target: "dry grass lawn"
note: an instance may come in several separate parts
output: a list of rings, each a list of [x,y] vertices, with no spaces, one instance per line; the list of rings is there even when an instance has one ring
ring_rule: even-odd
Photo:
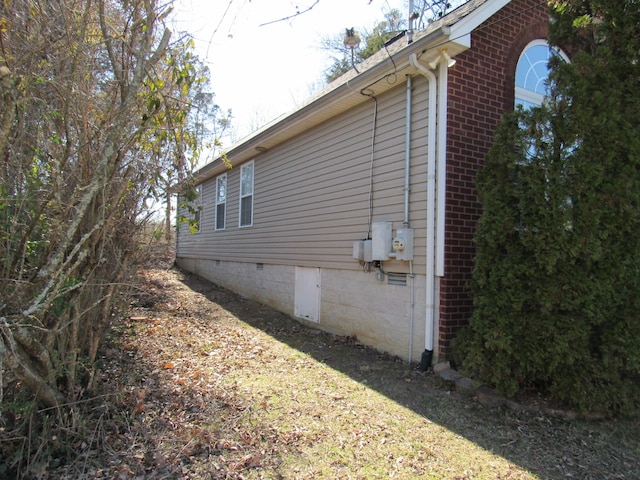
[[[106,394],[89,405],[94,418],[85,436],[55,450],[61,459],[56,463],[44,454],[39,462],[32,462],[30,475],[45,474],[41,478],[177,479],[387,479],[640,479],[639,421],[585,421],[554,418],[538,413],[489,408],[458,394],[432,374],[422,374],[405,363],[359,345],[354,339],[337,337],[306,328],[282,314],[168,266],[140,271],[133,305],[119,323],[104,352],[101,379]]]

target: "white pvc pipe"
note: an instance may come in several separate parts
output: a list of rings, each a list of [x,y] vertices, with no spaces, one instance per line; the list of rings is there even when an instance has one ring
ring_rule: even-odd
[[[445,234],[445,212],[446,190],[446,172],[447,110],[447,91],[448,67],[444,61],[440,66],[438,74],[438,109],[437,116],[439,120],[438,125],[437,143],[438,147],[437,158],[437,201],[436,205],[437,211],[436,215],[435,264],[435,275],[439,277],[444,277],[444,256]]]
[[[406,91],[406,95],[405,130],[405,159],[404,182],[403,188],[404,198],[404,207],[403,226],[409,227],[409,211],[410,189],[411,152],[411,125],[412,103],[412,77],[407,74]]]
[[[432,352],[434,343],[435,299],[435,219],[436,156],[437,150],[436,146],[437,138],[437,88],[435,75],[427,68],[419,62],[416,54],[412,54],[409,59],[411,65],[419,71],[429,81],[428,132],[427,171],[427,216],[426,239],[426,308],[425,331],[425,351]]]

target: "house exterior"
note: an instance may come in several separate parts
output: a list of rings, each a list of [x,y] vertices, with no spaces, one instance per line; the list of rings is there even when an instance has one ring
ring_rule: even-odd
[[[513,108],[516,102],[534,101],[546,68],[529,59],[529,48],[545,44],[549,14],[545,0],[472,0],[423,30],[399,39],[318,93],[298,109],[257,131],[227,152],[230,169],[221,158],[197,171],[199,230],[191,234],[188,228],[178,228],[176,263],[181,267],[254,300],[270,305],[306,323],[339,335],[355,336],[360,342],[425,366],[448,357],[457,330],[468,323],[473,304],[467,289],[473,269],[474,233],[481,212],[474,181],[492,142],[493,133],[503,113]]]

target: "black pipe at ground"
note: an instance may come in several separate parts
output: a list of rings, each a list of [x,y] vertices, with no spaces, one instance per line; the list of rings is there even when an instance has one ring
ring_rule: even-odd
[[[422,373],[423,372],[427,370],[431,367],[433,355],[433,351],[427,350],[425,349],[423,353],[422,354],[419,369]]]

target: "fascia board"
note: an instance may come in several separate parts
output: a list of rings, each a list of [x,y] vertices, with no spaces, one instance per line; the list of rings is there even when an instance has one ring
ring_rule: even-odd
[[[467,15],[459,21],[451,25],[451,32],[450,37],[451,41],[469,48],[471,47],[471,34],[475,29],[509,3],[512,0],[486,0],[485,3],[475,7],[472,14]]]
[[[377,95],[395,86],[381,80],[391,74],[397,74],[399,79],[403,73],[415,73],[409,62],[409,56],[413,53],[421,54],[432,48],[434,57],[438,51],[434,46],[445,45],[449,31],[448,27],[439,27],[406,46],[406,36],[402,45],[389,52],[383,50],[358,66],[359,69],[367,68],[359,74],[352,70],[313,96],[302,106],[291,113],[278,118],[239,142],[224,154],[234,167],[256,157],[265,151],[310,128],[366,101],[371,98],[360,92],[371,89]],[[196,172],[195,177],[196,185],[228,169],[220,159],[216,159]]]
[[[368,59],[358,66],[362,73],[358,73],[352,70],[313,96],[302,106],[293,112],[280,117],[243,139],[226,152],[226,157],[235,166],[258,156],[263,152],[312,127],[344,111],[368,100],[361,92],[390,74],[415,73],[408,60],[411,54],[416,53],[424,63],[435,57],[441,48],[446,48],[452,57],[471,47],[471,32],[507,4],[511,0],[471,0],[433,24],[426,31],[414,32],[414,42],[408,45],[406,36]],[[194,176],[197,184],[225,171],[227,167],[219,158],[202,167]],[[381,81],[379,87],[385,87]]]

